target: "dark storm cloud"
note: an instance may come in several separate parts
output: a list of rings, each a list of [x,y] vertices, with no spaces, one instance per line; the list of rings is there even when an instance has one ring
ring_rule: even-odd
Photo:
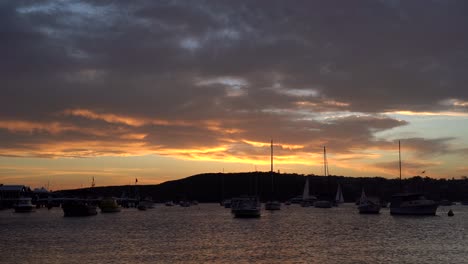
[[[88,139],[115,141],[123,136],[112,132],[110,137],[96,135],[95,131],[112,131],[108,121],[90,122],[62,113],[70,109],[87,109],[99,114],[112,114],[137,119],[157,119],[188,122],[188,126],[147,124],[139,126],[118,125],[130,134],[145,134],[138,142],[143,142],[148,149],[214,146],[237,140],[263,141],[267,138],[285,138],[285,143],[304,144],[305,149],[315,148],[315,144],[331,142],[344,153],[353,147],[386,144],[373,138],[374,132],[401,126],[404,122],[382,117],[378,113],[394,110],[430,111],[451,109],[453,105],[439,104],[443,100],[456,99],[462,102],[468,101],[468,90],[461,88],[467,83],[468,53],[465,48],[468,43],[465,27],[468,23],[467,5],[462,1],[305,1],[48,1],[8,1],[0,3],[0,76],[1,80],[0,119],[47,123],[52,122],[89,129],[82,131],[62,131],[45,139],[37,133],[9,135],[19,140],[35,137],[37,141],[70,141]],[[328,122],[313,120],[321,113],[335,111],[366,112],[368,117],[349,117]],[[210,122],[218,123],[219,129],[208,128]],[[230,134],[226,130],[238,130]]]

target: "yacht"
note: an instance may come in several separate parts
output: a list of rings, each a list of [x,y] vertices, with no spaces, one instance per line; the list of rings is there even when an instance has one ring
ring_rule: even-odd
[[[92,201],[85,199],[65,199],[62,205],[62,208],[64,212],[64,216],[66,217],[83,216],[89,216],[96,215],[97,213],[97,208],[92,202]]]
[[[154,207],[154,203],[152,199],[153,198],[147,197],[146,198],[140,201],[139,202],[137,208],[140,210],[144,210],[142,211],[149,209],[153,209]]]
[[[261,216],[261,206],[258,197],[254,196],[240,196],[242,197],[233,198],[231,201],[231,213],[237,218],[257,218]]]
[[[102,199],[99,204],[99,208],[101,209],[101,213],[110,213],[119,212],[121,211],[121,207],[120,207],[115,199],[111,197],[107,197],[103,199]]]
[[[394,215],[436,215],[436,212],[438,205],[435,201],[426,199],[421,193],[400,193],[392,196],[390,207],[390,213]]]
[[[435,215],[437,210],[438,204],[432,200],[427,199],[420,193],[399,193],[392,196],[390,207],[390,213],[393,215]],[[401,181],[401,146],[399,141],[399,163],[400,183]]]
[[[368,199],[363,188],[362,192],[361,197],[359,201],[358,208],[360,214],[379,214],[380,212],[381,207],[380,202],[375,202],[371,200]]]
[[[32,212],[34,211],[34,207],[32,203],[32,199],[29,197],[20,197],[17,201],[17,202],[14,206],[15,213],[16,212],[20,213],[23,212]]]

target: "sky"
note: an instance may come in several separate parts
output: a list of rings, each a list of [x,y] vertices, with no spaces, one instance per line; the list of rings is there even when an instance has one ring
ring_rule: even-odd
[[[96,186],[131,184],[154,184],[206,172],[270,171],[270,140],[274,143],[274,170],[279,172],[323,175],[323,147],[326,146],[330,174],[360,177],[366,176],[399,177],[397,141],[401,141],[402,177],[418,175],[440,178],[468,176],[468,30],[468,5],[465,0],[279,1],[273,0],[243,1],[214,0],[210,1],[4,1],[0,1],[0,184],[18,184],[55,189],[89,187],[94,176]]]

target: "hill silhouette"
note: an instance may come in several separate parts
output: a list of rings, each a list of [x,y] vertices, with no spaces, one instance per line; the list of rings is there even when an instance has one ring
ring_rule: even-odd
[[[468,200],[468,179],[435,179],[417,176],[399,181],[399,179],[388,179],[380,177],[365,177],[325,176],[273,173],[273,180],[270,172],[246,172],[244,173],[208,173],[196,175],[155,185],[133,185],[98,187],[70,190],[65,190],[54,192],[60,195],[67,196],[88,194],[92,192],[95,196],[111,196],[120,197],[124,195],[128,197],[152,197],[155,201],[178,200],[197,200],[201,202],[218,202],[224,199],[245,194],[259,195],[262,201],[274,198],[283,201],[302,194],[306,177],[309,177],[310,193],[321,198],[334,197],[338,183],[341,184],[342,190],[346,202],[354,202],[360,195],[362,188],[365,188],[367,196],[374,196],[388,201],[392,195],[402,190],[425,193],[428,198],[436,200],[446,199],[454,201]]]

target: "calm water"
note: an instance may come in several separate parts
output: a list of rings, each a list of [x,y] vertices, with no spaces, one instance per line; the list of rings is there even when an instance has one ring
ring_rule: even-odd
[[[157,206],[154,210],[140,211],[133,209],[124,209],[121,213],[105,214],[82,218],[64,218],[62,210],[57,207],[51,210],[41,209],[29,214],[19,214],[9,210],[0,211],[0,263],[227,263],[468,263],[468,206],[451,206],[456,215],[451,218],[446,215],[448,207],[439,207],[437,217],[414,217],[390,216],[387,208],[379,215],[359,215],[354,205],[348,204],[333,209],[302,208],[296,205],[283,207],[281,211],[271,212],[263,211],[261,219],[234,219],[228,210],[216,204],[203,204],[188,208]]]

